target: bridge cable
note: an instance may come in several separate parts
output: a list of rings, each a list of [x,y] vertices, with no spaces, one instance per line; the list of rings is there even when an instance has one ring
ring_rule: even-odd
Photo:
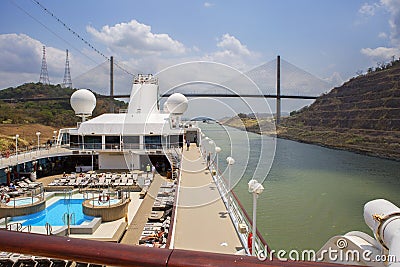
[[[37,0],[32,0],[32,2],[36,3],[41,9],[51,16],[61,24],[65,28],[76,37],[86,44],[88,46],[94,51],[101,56],[107,60],[110,61],[110,60],[111,59],[104,55],[101,51],[96,48],[88,41],[70,27],[64,22],[55,15],[48,9],[44,6]],[[135,75],[118,64],[116,63],[113,64],[124,72],[132,76],[134,76]]]
[[[77,48],[69,42],[52,30],[47,26],[32,15],[27,11],[24,9],[13,0],[9,1],[24,13],[45,28],[54,35],[66,43],[74,49],[94,63],[96,64],[100,64],[92,58],[87,55],[83,53]]]

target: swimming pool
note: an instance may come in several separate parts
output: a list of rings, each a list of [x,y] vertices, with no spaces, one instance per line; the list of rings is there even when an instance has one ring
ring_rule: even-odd
[[[35,197],[33,198],[33,202],[31,197],[26,197],[24,198],[15,198],[10,200],[7,204],[7,206],[17,206],[30,205],[34,203],[35,203],[40,200],[39,198]]]
[[[65,213],[74,214],[72,217],[74,217],[70,225],[79,225],[85,222],[91,221],[95,217],[87,216],[82,212],[82,203],[85,199],[59,199],[51,205],[47,207],[43,210],[39,212],[32,214],[23,216],[15,217],[11,220],[15,222],[18,221],[18,222],[23,221],[22,224],[24,226],[28,225],[35,226],[45,226],[47,222],[52,226],[62,226],[67,224],[64,221]]]

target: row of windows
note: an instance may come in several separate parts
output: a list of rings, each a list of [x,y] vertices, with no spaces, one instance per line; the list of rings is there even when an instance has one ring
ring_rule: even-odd
[[[121,142],[127,144],[140,144],[140,136],[105,136],[105,144],[120,144]],[[71,144],[77,144],[81,143],[90,144],[102,144],[102,136],[86,136],[74,135],[70,135],[69,140]],[[161,144],[162,140],[161,135],[152,135],[150,136],[144,136],[144,144]],[[169,143],[179,143],[183,137],[179,135],[170,135],[169,138]],[[165,142],[165,139],[162,141]]]

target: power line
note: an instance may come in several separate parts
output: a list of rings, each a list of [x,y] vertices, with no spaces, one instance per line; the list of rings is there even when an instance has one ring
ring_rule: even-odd
[[[55,15],[49,10],[45,7],[38,1],[36,0],[32,0],[32,2],[36,3],[39,7],[43,9],[45,12],[51,16],[67,29],[68,31],[87,45],[94,51],[101,56],[107,60],[110,61],[110,58],[109,58],[103,54],[100,50],[96,49],[90,42],[85,39],[79,34],[70,27],[64,22]],[[134,76],[134,74],[123,68],[119,65],[115,63],[114,64],[114,65],[126,73],[132,76]]]
[[[96,64],[100,64],[92,58],[87,55],[83,53],[69,42],[59,35],[52,30],[24,9],[12,0],[11,1],[12,5],[13,4],[24,13],[46,29],[58,38],[63,41],[78,52],[87,58],[91,61]]]

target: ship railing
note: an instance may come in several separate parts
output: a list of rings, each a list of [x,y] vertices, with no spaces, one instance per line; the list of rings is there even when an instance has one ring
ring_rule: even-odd
[[[144,83],[149,84],[158,84],[158,78],[155,77],[151,74],[139,74],[134,77],[134,84],[140,84]]]
[[[272,267],[291,266],[311,267],[314,266],[344,266],[339,264],[298,261],[289,261],[282,262],[278,260],[268,260],[262,261],[255,257],[249,257],[241,255],[234,255],[176,249],[151,248],[143,246],[135,246],[117,243],[81,239],[68,237],[43,235],[0,230],[0,246],[2,251],[30,255],[46,257],[54,259],[61,259],[73,262],[82,262],[107,266],[152,266],[156,267],[167,266],[171,267],[186,266],[245,266],[249,267],[268,266]]]
[[[256,233],[251,233],[253,223],[252,220],[246,211],[244,207],[233,191],[234,190],[228,190],[227,184],[227,180],[223,176],[219,169],[217,169],[215,163],[211,163],[209,167],[216,185],[232,221],[235,229],[246,251],[247,255],[253,255],[252,250],[252,243],[250,242],[255,242],[255,248],[254,255],[261,255],[265,256],[270,252],[270,248],[268,247],[267,243],[258,230],[257,228]],[[254,238],[251,237],[252,234]]]
[[[142,144],[138,143],[126,143],[121,142],[117,143],[104,143],[106,144],[100,143],[70,143],[69,148],[71,150],[79,150],[83,151],[87,150],[102,151],[104,150],[111,151],[138,150],[164,150],[178,148],[182,147],[181,143],[177,142],[169,143],[146,143]]]
[[[106,144],[98,143],[70,143],[69,149],[74,150],[83,150],[81,151],[88,150],[101,151],[105,150],[110,151],[114,151],[133,150],[137,150],[142,149],[142,146],[138,143],[104,143]]]
[[[24,162],[34,160],[38,158],[54,155],[60,154],[69,153],[69,150],[67,149],[56,146],[41,146],[37,147],[27,147],[18,149],[17,154],[13,151],[3,151],[0,156],[0,168],[11,166]]]

